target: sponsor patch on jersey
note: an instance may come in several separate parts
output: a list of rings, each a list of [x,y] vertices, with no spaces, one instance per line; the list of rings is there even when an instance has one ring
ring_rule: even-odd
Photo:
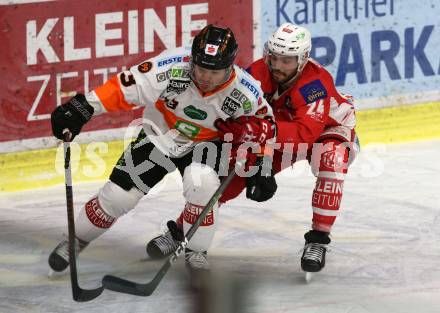
[[[260,95],[257,87],[256,87],[247,80],[244,78],[242,78],[240,82],[242,84],[253,93],[257,100]]]
[[[192,139],[193,138],[194,138],[199,134],[201,130],[200,127],[197,126],[185,121],[179,120],[178,120],[174,126],[174,128],[184,135]]]
[[[189,56],[180,55],[178,56],[173,56],[165,59],[159,60],[157,62],[157,66],[160,67],[170,64],[180,62],[188,62],[189,60]]]
[[[156,79],[158,83],[159,81],[159,83],[171,78],[171,70],[166,70],[168,71],[157,73],[156,75]]]
[[[218,45],[208,44],[207,44],[205,48],[205,54],[211,55],[214,56],[216,55],[219,48],[219,46]]]
[[[314,102],[317,100],[322,99],[327,97],[327,92],[322,83],[319,79],[318,79],[307,84],[300,88],[300,92],[305,100],[307,104]]]
[[[200,120],[205,120],[207,117],[207,113],[204,111],[196,108],[192,105],[185,107],[184,110],[183,110],[186,115],[193,119]]]
[[[231,98],[230,97],[226,97],[221,108],[221,110],[227,114],[227,115],[232,116],[240,107],[240,103],[239,103],[235,101]]]
[[[171,80],[170,80],[167,86],[166,90],[168,93],[173,92],[179,94],[183,92],[189,87],[190,83],[189,81]]]
[[[242,106],[245,114],[247,114],[251,112],[252,110],[252,104],[249,100],[245,102],[245,104],[244,102]]]
[[[138,65],[138,71],[142,73],[146,73],[150,71],[151,70],[153,65],[152,64],[150,61],[145,61],[147,62],[144,62]]]
[[[235,88],[234,88],[230,95],[232,98],[236,100],[242,105],[249,100],[242,92]]]
[[[174,78],[188,78],[189,76],[189,71],[184,69],[178,69],[173,68],[172,70],[171,68],[171,77]]]

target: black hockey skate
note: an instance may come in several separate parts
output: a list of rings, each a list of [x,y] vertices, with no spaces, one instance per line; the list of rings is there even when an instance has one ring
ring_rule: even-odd
[[[184,236],[182,228],[181,230],[174,221],[167,222],[168,230],[163,234],[156,237],[149,241],[146,247],[146,251],[151,259],[161,259],[166,257],[172,254],[178,247]]]
[[[329,233],[313,230],[311,230],[305,234],[304,237],[306,241],[301,259],[301,267],[303,271],[308,272],[319,272],[324,268],[325,264],[325,258],[327,249],[327,245],[332,241],[330,240]]]
[[[48,262],[50,267],[53,271],[60,272],[64,271],[69,265],[69,245],[67,239],[60,242],[52,252],[49,256]],[[75,250],[77,256],[88,244],[88,242],[83,241],[76,238],[75,243]]]

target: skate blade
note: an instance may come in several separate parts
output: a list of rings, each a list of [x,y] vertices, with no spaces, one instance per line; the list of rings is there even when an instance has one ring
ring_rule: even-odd
[[[54,277],[55,274],[55,270],[54,272],[51,268],[50,270],[49,268],[47,276],[50,280],[51,279]]]
[[[55,271],[51,269],[49,269],[47,275],[48,279],[49,279],[53,280],[63,276],[65,276],[65,271],[59,272]]]
[[[314,275],[314,273],[310,272],[305,272],[305,280],[307,284],[311,282]]]

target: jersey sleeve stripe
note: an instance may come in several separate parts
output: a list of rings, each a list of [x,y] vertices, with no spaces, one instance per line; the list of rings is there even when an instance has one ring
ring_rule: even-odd
[[[130,104],[126,101],[122,92],[119,84],[118,77],[114,76],[113,78],[109,79],[106,83],[95,89],[95,92],[101,102],[106,110],[110,112],[111,111],[118,111],[131,110],[136,105]]]

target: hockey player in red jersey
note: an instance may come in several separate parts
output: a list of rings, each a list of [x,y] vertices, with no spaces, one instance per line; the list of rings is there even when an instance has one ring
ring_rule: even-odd
[[[245,71],[233,64],[239,47],[231,30],[208,25],[195,37],[191,48],[183,47],[164,51],[160,54],[118,74],[86,95],[77,95],[54,110],[51,116],[53,134],[62,140],[64,130],[68,129],[75,137],[93,115],[105,112],[130,110],[136,106],[144,106],[142,128],[136,141],[128,146],[113,169],[109,180],[83,207],[76,219],[77,251],[81,251],[92,241],[112,227],[119,218],[134,208],[143,196],[169,173],[178,169],[183,177],[183,191],[186,202],[185,207],[194,219],[183,224],[183,229],[189,229],[220,184],[219,163],[214,164],[202,153],[205,146],[222,148],[220,127],[230,118],[241,123],[235,127],[236,134],[231,142],[238,144],[249,141],[261,144],[274,139],[276,132],[272,111],[262,110],[268,104],[263,97],[255,97],[255,93],[262,94],[259,84]],[[192,270],[204,270],[208,267],[206,253],[213,236],[218,205],[214,204],[213,208],[192,238],[185,251],[186,264]],[[49,266],[56,271],[62,271],[70,265],[66,240],[62,240],[49,256]],[[222,150],[216,149],[217,154],[221,155]]]
[[[264,201],[272,197],[276,189],[276,183],[273,175],[290,166],[297,160],[307,159],[316,178],[316,183],[312,195],[311,205],[313,212],[311,230],[305,234],[305,245],[301,260],[302,269],[307,272],[318,272],[324,267],[327,246],[330,242],[330,233],[339,211],[342,195],[344,179],[347,173],[348,166],[354,158],[358,149],[358,144],[355,132],[355,113],[351,97],[340,94],[336,89],[332,78],[328,71],[310,57],[311,45],[311,34],[306,28],[287,23],[280,26],[270,37],[265,46],[264,57],[251,64],[248,70],[252,76],[261,82],[264,95],[273,110],[277,123],[277,143],[273,155],[273,171],[266,171],[266,176],[261,174],[246,178],[237,177],[231,184],[220,201],[225,202],[236,197],[245,187],[247,197],[256,201]],[[163,240],[167,236],[169,244],[173,243],[168,233],[150,240],[147,246],[147,251],[152,258],[164,255],[167,250]],[[233,132],[233,124],[222,129],[223,133]],[[185,211],[177,220],[177,226],[185,220]],[[286,158],[286,154],[292,156]]]

